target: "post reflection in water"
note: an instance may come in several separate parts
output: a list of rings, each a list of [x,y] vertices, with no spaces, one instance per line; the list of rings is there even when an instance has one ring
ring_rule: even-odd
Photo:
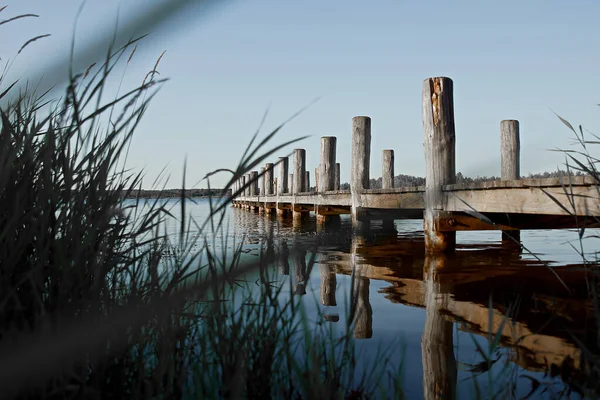
[[[294,291],[296,295],[306,295],[306,283],[308,279],[308,274],[307,270],[306,259],[307,251],[301,248],[297,248],[292,250],[292,257],[294,272],[295,283],[294,286]]]
[[[448,308],[450,293],[450,288],[443,288],[438,279],[438,271],[443,268],[447,257],[443,255],[430,255],[425,258],[424,271],[426,319],[421,341],[423,372],[423,391],[425,399],[450,399],[455,398],[456,391],[457,369],[453,348],[453,323],[445,318],[442,311]]]
[[[352,249],[351,258],[353,278],[352,285],[351,308],[354,312],[352,313],[354,330],[352,335],[357,339],[367,339],[372,337],[373,333],[372,325],[373,313],[369,298],[369,292],[370,280],[363,276],[361,258],[357,251],[359,247],[365,243],[365,238],[361,236],[354,236],[352,242]]]
[[[290,266],[289,265],[289,249],[287,244],[287,240],[281,239],[279,244],[279,248],[277,253],[278,263],[278,269],[280,274],[285,275],[289,275]]]

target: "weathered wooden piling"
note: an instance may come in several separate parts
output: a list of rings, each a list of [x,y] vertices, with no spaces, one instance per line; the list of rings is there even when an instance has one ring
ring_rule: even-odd
[[[247,175],[245,175],[241,177],[243,190],[242,195],[244,197],[248,195],[248,192],[249,190],[247,186]]]
[[[503,120],[501,123],[501,180],[520,180],[520,141],[519,122],[516,120]],[[520,231],[516,230],[511,231],[507,230],[502,230],[502,242],[516,245],[520,244]]]
[[[334,190],[340,190],[340,163],[336,163],[335,166],[335,171],[334,186]]]
[[[371,135],[371,118],[364,116],[358,116],[353,118],[352,123],[352,153],[351,176],[350,184],[351,188],[352,218],[354,229],[361,230],[368,227],[369,222],[363,220],[361,208],[361,195],[365,189],[369,189],[369,179]]]
[[[289,190],[290,194],[295,194],[294,182],[293,178],[294,174],[292,173],[293,174],[289,174],[289,178],[288,180],[289,186]]]
[[[252,182],[251,189],[251,196],[257,196],[258,194],[258,175],[259,175],[258,171],[252,171],[251,174],[251,184]]]
[[[264,168],[265,170],[264,176],[265,188],[265,195],[273,195],[274,193],[273,179],[274,165],[273,163],[267,163]]]
[[[319,167],[315,168],[315,192],[319,193],[320,192],[319,185]]]
[[[305,171],[305,176],[303,192],[310,192],[310,173],[309,171]]]
[[[424,80],[422,90],[422,111],[425,155],[426,176],[424,222],[425,247],[427,252],[439,252],[454,251],[456,240],[456,232],[439,232],[436,227],[439,219],[444,218],[444,195],[442,189],[443,185],[455,183],[455,131],[453,101],[453,83],[451,79],[446,77],[437,77]]]
[[[278,168],[278,175],[277,194],[282,195],[288,192],[288,157],[279,157]]]
[[[296,194],[304,191],[305,183],[305,177],[306,169],[305,167],[306,153],[304,149],[294,149],[293,168],[293,184],[294,194]]]
[[[319,178],[319,190],[323,192],[328,191],[335,190],[336,152],[337,138],[332,136],[328,136],[326,137],[321,137],[320,159]]]
[[[394,150],[383,150],[382,157],[382,189],[389,189],[394,188]]]
[[[259,181],[259,194],[260,196],[264,196],[266,192],[265,191],[265,167],[261,167],[261,169]]]

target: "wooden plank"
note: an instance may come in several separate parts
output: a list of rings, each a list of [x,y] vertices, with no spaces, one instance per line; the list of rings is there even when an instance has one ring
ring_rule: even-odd
[[[600,216],[600,195],[597,187],[583,186],[574,186],[572,189],[574,197],[568,194],[560,187],[536,188],[510,188],[487,190],[456,190],[444,192],[445,204],[444,211],[468,211],[475,210],[481,213],[493,212],[498,213],[531,214],[560,215],[567,215],[574,214],[581,215]],[[574,209],[569,202],[570,198],[574,202]],[[561,205],[557,204],[550,196],[554,197]]]

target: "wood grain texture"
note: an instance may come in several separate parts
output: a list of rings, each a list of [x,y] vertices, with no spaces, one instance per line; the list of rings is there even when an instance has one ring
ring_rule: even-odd
[[[382,155],[382,189],[389,189],[394,187],[394,150],[383,150]]]

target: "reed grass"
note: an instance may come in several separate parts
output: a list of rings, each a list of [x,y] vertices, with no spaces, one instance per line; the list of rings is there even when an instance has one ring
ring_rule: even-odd
[[[350,324],[341,336],[308,324],[302,305],[296,297],[284,295],[292,290],[272,275],[280,256],[272,234],[267,237],[259,261],[249,263],[243,260],[242,243],[227,243],[225,212],[231,197],[210,198],[210,216],[204,221],[195,221],[186,214],[188,195],[184,179],[176,210],[159,199],[142,199],[143,174],[125,170],[127,150],[134,132],[156,91],[166,81],[157,79],[158,62],[138,86],[106,102],[105,83],[119,63],[131,61],[138,38],[108,52],[105,60],[78,73],[70,70],[70,80],[63,99],[57,103],[26,89],[0,109],[0,385],[2,398],[246,398],[251,399],[284,398],[304,399],[367,398],[383,389],[379,381],[392,373],[355,380],[357,367]],[[231,173],[227,190],[243,175],[294,141],[271,145],[276,134],[288,121],[261,139],[257,130],[236,168],[214,171]],[[166,219],[179,219],[178,235],[166,231]],[[354,321],[355,299],[349,298],[349,321]],[[250,273],[260,276],[252,285],[243,281]],[[315,248],[309,249],[309,269],[314,263]],[[16,88],[11,82],[2,95]],[[210,190],[210,173],[205,178]],[[232,244],[233,254],[226,250]]]

